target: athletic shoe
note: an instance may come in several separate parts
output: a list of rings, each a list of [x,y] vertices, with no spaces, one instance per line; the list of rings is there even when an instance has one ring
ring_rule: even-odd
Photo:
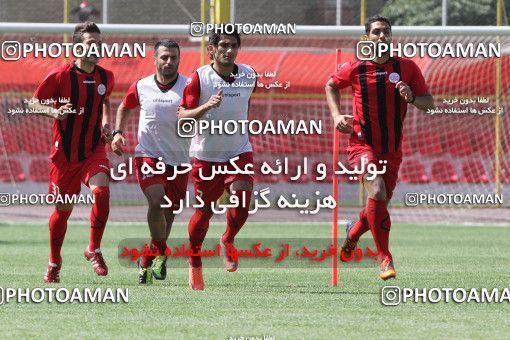
[[[152,269],[152,274],[154,278],[158,280],[162,280],[166,279],[167,273],[167,267],[166,265],[167,257],[163,255],[159,255],[153,260]]]
[[[44,275],[43,279],[45,283],[60,283],[60,279],[59,272],[60,274],[61,265],[62,264],[58,265],[54,263],[49,263],[46,274]]]
[[[204,282],[203,279],[202,267],[192,267],[190,264],[189,269],[189,285],[192,290],[204,290],[205,288]]]
[[[220,237],[220,246],[225,255],[224,258],[225,269],[229,272],[234,272],[237,270],[238,266],[238,259],[234,260],[233,258],[228,255],[228,251],[233,248],[235,249],[235,247],[233,242],[231,243],[227,242],[223,243],[222,239]]]
[[[356,249],[357,245],[357,240],[356,242],[352,241],[349,237],[349,233],[352,228],[354,227],[355,223],[356,222],[350,221],[346,224],[346,238],[341,248],[340,256],[340,260],[343,262],[347,262],[351,260],[353,255],[352,252]]]
[[[138,276],[138,280],[139,284],[145,284],[149,285],[153,283],[153,278],[152,271],[150,267],[146,268],[141,267],[140,259],[138,259],[137,263],[139,271]]]
[[[395,271],[392,259],[391,259],[387,257],[381,261],[380,268],[380,277],[382,280],[386,280],[390,278],[395,278],[396,276],[396,271]]]
[[[99,276],[106,276],[108,273],[108,269],[106,265],[100,249],[96,249],[95,252],[89,252],[88,247],[87,247],[84,253],[84,256],[86,260],[91,262],[94,272]]]

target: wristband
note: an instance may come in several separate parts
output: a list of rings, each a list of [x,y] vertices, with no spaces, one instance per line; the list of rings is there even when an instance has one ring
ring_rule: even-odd
[[[121,130],[113,130],[112,135],[113,138],[116,134],[121,134],[124,132]]]
[[[411,104],[415,102],[416,96],[413,94],[412,100],[407,102],[407,103]]]

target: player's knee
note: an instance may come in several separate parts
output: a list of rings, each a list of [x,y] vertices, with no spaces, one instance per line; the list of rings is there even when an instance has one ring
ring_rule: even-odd
[[[230,191],[240,191],[238,190],[246,191],[250,191],[250,193],[253,189],[253,184],[248,181],[239,180],[234,182],[230,185]]]
[[[174,220],[175,215],[171,212],[165,212],[165,218],[166,226],[167,228],[171,228]]]
[[[67,204],[61,203],[63,204],[56,204],[56,209],[59,211],[65,212],[69,212],[73,210],[73,204]]]
[[[372,198],[379,201],[385,201],[386,199],[386,193],[384,188],[378,187],[377,188],[373,193],[373,197]]]
[[[213,214],[213,213],[212,209],[209,203],[208,205],[204,205],[203,207],[196,209],[199,211],[203,214],[209,215],[207,214]]]
[[[371,195],[368,195],[372,198],[379,201],[385,201],[387,197],[386,194],[386,192],[384,186],[381,186],[379,185],[374,187]]]
[[[232,208],[228,209],[227,216],[227,223],[231,226],[241,226],[245,223],[248,218],[249,214],[249,210],[246,208],[239,207],[235,208]]]
[[[230,191],[231,195],[237,196],[239,200],[239,206],[236,210],[243,210],[242,214],[247,213],[250,206],[252,192],[253,186],[251,182],[245,181],[238,181],[231,184]]]
[[[387,198],[386,189],[384,180],[381,176],[377,176],[374,180],[365,182],[366,185],[369,193],[369,197],[373,199],[381,201],[385,201]]]
[[[167,225],[170,224],[170,226],[173,222],[175,217],[175,214],[171,211],[165,213],[165,218]]]
[[[161,205],[166,203],[163,197],[165,196],[157,195],[152,195],[148,197],[147,197],[149,208],[153,210],[158,210],[162,209]]]
[[[108,174],[103,172],[99,172],[91,177],[88,182],[89,187],[93,190],[98,187],[108,187],[109,185],[109,181],[110,179]]]

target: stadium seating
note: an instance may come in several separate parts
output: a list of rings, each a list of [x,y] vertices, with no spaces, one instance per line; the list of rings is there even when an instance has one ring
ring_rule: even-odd
[[[501,141],[500,141],[502,148],[500,148],[502,154],[504,151],[504,153],[509,154],[510,152],[510,133],[504,134],[502,131],[501,136]],[[493,142],[492,142],[494,149],[495,147],[495,137],[493,137]],[[508,128],[504,127],[503,129],[509,129],[510,131],[510,127]],[[494,152],[493,154],[490,156],[494,156]]]
[[[43,159],[35,159],[30,162],[29,167],[29,176],[30,180],[37,182],[47,182],[49,178],[50,160],[47,158]]]
[[[266,152],[281,154],[287,154],[291,153],[293,149],[293,145],[291,139],[289,135],[264,135],[265,144],[266,148],[265,149]]]
[[[415,149],[412,142],[412,138],[415,136],[411,136],[407,137],[404,137],[402,140],[401,145],[402,151],[405,156],[414,154],[415,153]]]
[[[320,183],[332,183],[333,181],[333,167],[332,162],[323,161],[321,162],[318,161],[313,163],[310,172],[311,180]],[[320,181],[315,179],[319,176],[322,177],[322,174],[317,173],[317,165],[320,163],[324,163],[326,167],[327,173],[326,177]]]
[[[495,135],[493,131],[486,131],[488,132],[476,134],[476,137],[473,137],[473,151],[483,156],[487,156],[492,157],[495,151]]]
[[[13,180],[16,182],[21,182],[26,180],[26,177],[24,173],[21,165],[19,161],[15,159],[9,159],[5,162],[0,162],[0,181],[8,182]]]
[[[434,182],[446,184],[447,183],[453,183],[458,182],[459,179],[456,173],[454,165],[450,161],[444,160],[438,160],[433,163],[431,169],[431,180]]]
[[[262,160],[255,160],[254,163],[254,168],[255,174],[254,179],[255,183],[276,183],[280,180],[279,179],[278,175],[273,175],[271,174],[265,175],[261,173],[261,167],[264,161]],[[274,160],[267,160],[268,164],[273,164]]]
[[[500,178],[501,183],[505,183],[506,184],[510,183],[510,164],[506,163],[502,163],[501,165]],[[494,168],[492,170],[492,180],[495,181],[495,174],[496,172]]]
[[[463,156],[471,154],[473,152],[469,135],[461,132],[455,133],[447,134],[445,140],[445,149],[451,154],[455,156]]]
[[[20,151],[19,143],[18,142],[12,131],[12,130],[3,129],[0,136],[0,154],[6,153],[10,155],[13,155],[19,153]]]
[[[332,183],[333,181],[334,172],[333,163],[329,161],[317,161],[312,164],[310,172],[310,180],[320,183]],[[316,171],[318,163],[325,163],[327,170],[327,177],[320,181],[316,180],[317,176],[321,175]],[[352,184],[359,183],[359,180],[350,180],[349,177],[353,175],[345,174],[341,174],[343,175],[338,175],[339,182],[346,183],[350,183]],[[347,161],[341,162],[350,170],[352,169],[347,166]],[[340,168],[336,167],[336,171]]]
[[[250,136],[250,142],[252,145],[253,149],[255,153],[261,153],[265,152],[265,136],[261,135],[254,135]]]
[[[427,176],[425,172],[425,167],[421,161],[417,160],[405,160],[401,166],[400,174],[399,178],[402,182],[411,183],[427,183],[431,181]]]
[[[333,151],[333,137],[334,139],[333,131],[329,130],[328,130],[324,133],[326,137],[323,137],[323,143],[325,143],[325,149],[324,147],[325,153],[326,151],[328,155],[331,155]],[[349,140],[349,136],[350,135],[341,133],[340,136],[340,145],[339,150],[340,154],[347,154],[347,148]]]
[[[24,145],[24,151],[25,151],[30,154],[35,155],[47,155],[50,153],[51,147],[51,140],[45,140],[43,143],[41,140],[42,134],[33,138],[35,139],[25,140]]]
[[[436,133],[426,131],[428,132],[421,132],[417,133],[416,137],[417,141],[417,145],[419,152],[423,155],[438,155],[443,153],[443,149],[441,141],[439,135]]]
[[[322,141],[324,136],[313,134],[315,135],[307,135],[301,134],[297,135],[295,139],[299,149],[306,155],[311,155],[324,152],[326,148]]]
[[[32,155],[49,155],[52,145],[51,121],[47,118],[47,122],[39,120],[37,123],[41,123],[41,126],[35,126],[31,129],[29,133],[25,133],[22,139],[23,146],[23,150]]]
[[[486,172],[483,162],[479,160],[467,160],[462,163],[462,181],[466,183],[485,183],[490,182]]]
[[[309,169],[307,169],[308,173],[307,175],[304,175],[303,162],[302,160],[290,160],[289,158],[288,163],[288,174],[282,174],[281,176],[283,181],[290,183],[306,183],[310,181],[311,179]],[[297,169],[298,166],[302,167],[301,168],[300,177],[294,180],[290,179],[294,177],[298,174]]]

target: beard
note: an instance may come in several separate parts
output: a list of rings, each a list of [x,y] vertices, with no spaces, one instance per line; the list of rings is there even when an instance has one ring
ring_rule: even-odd
[[[170,67],[166,68],[162,67],[159,68],[159,72],[162,76],[166,78],[170,78],[174,77],[177,72],[178,68],[178,64],[174,69],[174,67]]]
[[[91,64],[92,64],[96,65],[99,61],[99,58],[98,58],[94,56],[89,56],[91,57],[87,57],[83,58],[84,60],[85,61]]]
[[[235,58],[225,59],[221,56],[218,56],[214,58],[215,61],[222,66],[227,67],[231,66],[235,64]]]

